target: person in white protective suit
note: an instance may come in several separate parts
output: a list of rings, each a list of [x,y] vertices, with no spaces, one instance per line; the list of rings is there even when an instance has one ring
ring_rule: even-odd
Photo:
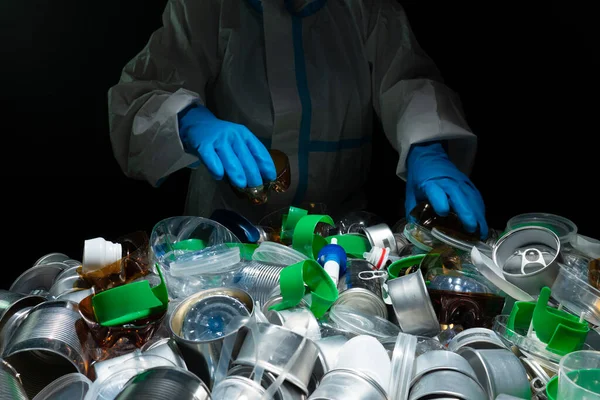
[[[125,66],[119,83],[109,90],[110,132],[114,153],[124,173],[133,178],[145,180],[156,186],[169,175],[182,168],[193,167],[185,213],[207,217],[217,208],[230,208],[255,221],[270,211],[307,201],[324,203],[332,210],[362,209],[366,198],[362,190],[369,173],[373,117],[379,118],[389,142],[400,153],[396,174],[407,182],[405,206],[407,213],[420,201],[428,200],[438,214],[445,215],[453,208],[469,232],[478,228],[483,238],[488,235],[481,195],[466,175],[473,164],[477,143],[462,114],[459,99],[441,80],[437,68],[416,41],[402,6],[394,0],[169,0],[163,15],[163,26],[154,32],[144,49]],[[290,159],[293,183],[287,193],[273,193],[265,206],[254,206],[236,196],[228,182],[239,187],[252,187],[274,178],[275,170],[266,148],[282,150]]]

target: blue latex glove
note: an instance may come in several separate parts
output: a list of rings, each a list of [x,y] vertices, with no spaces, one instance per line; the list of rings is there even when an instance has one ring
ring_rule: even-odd
[[[428,200],[437,214],[441,216],[447,216],[451,208],[455,211],[467,231],[474,232],[479,224],[481,239],[487,238],[488,228],[485,218],[485,208],[482,196],[467,176],[456,168],[456,167],[449,159],[441,144],[436,142],[427,144],[412,146],[407,159],[407,183],[405,209],[407,217],[418,202]]]
[[[182,111],[179,115],[179,130],[181,139],[186,151],[198,156],[215,179],[220,180],[226,175],[234,186],[242,188],[260,186],[265,181],[272,181],[276,179],[276,170],[272,159],[267,149],[245,126],[217,119],[206,107],[198,105]]]

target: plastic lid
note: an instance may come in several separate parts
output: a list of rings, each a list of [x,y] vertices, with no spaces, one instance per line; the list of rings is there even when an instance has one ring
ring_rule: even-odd
[[[387,320],[377,316],[364,314],[354,309],[344,305],[339,304],[333,306],[330,311],[329,316],[334,323],[343,330],[360,335],[370,335],[380,339],[394,337],[400,333],[400,328]]]
[[[569,243],[575,239],[578,228],[573,222],[566,218],[557,215],[546,213],[527,213],[518,215],[510,219],[507,224],[506,230],[512,230],[526,226],[541,226],[549,229],[555,233],[563,244]]]
[[[205,274],[209,274],[213,275],[227,272],[233,269],[232,267],[241,262],[240,247],[230,247],[224,244],[210,247],[198,252],[192,252],[183,254],[170,264],[170,274],[175,277],[181,277]]]
[[[285,265],[292,265],[308,259],[308,257],[298,251],[284,245],[274,242],[266,241],[261,243],[255,251],[252,257],[253,260],[258,261],[274,263]]]
[[[32,400],[62,400],[66,399],[73,400],[83,400],[93,382],[84,375],[80,373],[70,373],[55,380],[48,385],[35,396]]]

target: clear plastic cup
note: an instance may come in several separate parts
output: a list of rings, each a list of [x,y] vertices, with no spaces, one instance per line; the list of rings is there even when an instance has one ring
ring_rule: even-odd
[[[558,393],[557,400],[600,400],[600,352],[594,351],[577,351],[564,356],[561,360],[559,364]]]

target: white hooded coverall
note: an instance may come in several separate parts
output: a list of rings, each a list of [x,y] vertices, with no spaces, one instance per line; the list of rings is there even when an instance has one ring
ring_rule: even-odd
[[[387,137],[400,156],[396,173],[402,178],[406,177],[405,163],[411,144],[436,140],[445,140],[450,159],[467,174],[475,156],[476,141],[463,116],[458,98],[441,80],[435,65],[419,46],[412,32],[403,9],[396,0],[169,0],[163,15],[163,26],[154,32],[144,49],[124,67],[120,81],[109,92],[110,135],[115,156],[126,175],[158,185],[168,175],[198,162],[197,156],[185,152],[179,137],[177,113],[193,102],[207,106],[218,118],[244,125],[269,148],[282,150],[290,157],[293,184],[287,193],[271,195],[267,206],[254,206],[236,196],[226,181],[214,182],[203,165],[192,171],[185,214],[208,217],[217,208],[231,208],[254,221],[276,209],[305,201],[325,203],[330,209],[359,208],[363,205],[362,188],[368,176],[374,115],[380,119]]]

